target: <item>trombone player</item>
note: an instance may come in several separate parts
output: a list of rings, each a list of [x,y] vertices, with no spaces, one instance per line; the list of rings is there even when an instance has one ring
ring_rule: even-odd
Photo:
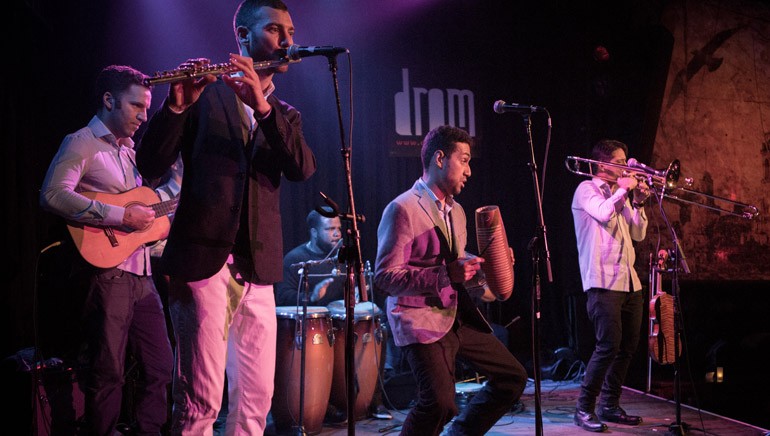
[[[649,185],[626,172],[628,147],[620,141],[604,139],[594,145],[591,153],[592,179],[583,181],[576,189],[571,206],[575,228],[583,290],[587,293],[586,312],[593,325],[596,342],[595,348],[588,363],[577,402],[574,423],[586,431],[603,432],[608,428],[604,421],[628,425],[639,425],[642,421],[641,417],[627,414],[620,405],[620,394],[631,360],[639,342],[643,314],[644,298],[641,292],[641,282],[634,268],[635,252],[633,241],[641,241],[645,238],[648,221],[643,205],[650,192]]]

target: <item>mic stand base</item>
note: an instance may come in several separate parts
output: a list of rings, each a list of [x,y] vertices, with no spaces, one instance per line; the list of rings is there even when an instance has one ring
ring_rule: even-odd
[[[673,423],[669,425],[669,430],[664,434],[667,436],[682,436],[686,435],[690,427],[687,423],[682,422],[680,423]]]

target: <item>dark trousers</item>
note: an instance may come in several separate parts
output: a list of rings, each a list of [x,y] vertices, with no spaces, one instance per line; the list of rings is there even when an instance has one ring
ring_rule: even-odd
[[[91,367],[85,384],[86,414],[91,435],[112,435],[120,418],[127,352],[131,352],[140,370],[136,395],[136,434],[159,434],[167,420],[167,389],[171,379],[173,367],[172,352],[166,329],[166,322],[160,298],[150,277],[142,277],[114,268],[94,274],[84,309],[84,321],[87,364]]]
[[[589,318],[593,324],[596,340],[595,348],[588,363],[577,404],[578,408],[584,411],[593,412],[596,405],[596,399],[600,394],[600,406],[613,407],[618,406],[622,387],[634,353],[639,345],[644,299],[641,291],[634,292],[610,291],[605,289],[593,288],[588,291],[586,308]]]
[[[440,434],[443,428],[459,411],[455,402],[455,363],[457,356],[472,365],[483,375],[488,378],[485,387],[476,394],[460,416],[454,422],[453,429],[457,434],[483,435],[505,414],[520,397],[527,383],[527,374],[524,368],[501,342],[493,334],[481,332],[456,320],[453,328],[437,342],[429,344],[412,344],[401,348],[412,369],[418,384],[417,403],[410,411],[402,427],[402,434],[425,436]]]

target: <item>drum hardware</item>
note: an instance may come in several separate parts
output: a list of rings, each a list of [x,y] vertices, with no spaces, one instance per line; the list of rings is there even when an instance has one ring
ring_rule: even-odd
[[[301,325],[295,326],[296,330],[294,339],[295,347],[300,350],[299,397],[298,417],[296,424],[293,428],[297,435],[307,435],[304,423],[305,405],[306,366],[307,348],[308,310],[308,302],[310,297],[309,280],[309,274],[307,274],[309,266],[320,264],[320,262],[336,261],[336,256],[333,258],[328,258],[321,261],[311,261],[300,263],[295,265],[300,267],[301,275],[301,280],[303,292],[301,314],[298,315],[296,320]],[[323,333],[313,333],[311,345],[323,345]],[[334,332],[327,330],[326,334],[327,342],[333,345],[334,341]],[[323,408],[324,413],[328,402],[328,395],[327,401]],[[320,414],[322,424],[323,413]]]

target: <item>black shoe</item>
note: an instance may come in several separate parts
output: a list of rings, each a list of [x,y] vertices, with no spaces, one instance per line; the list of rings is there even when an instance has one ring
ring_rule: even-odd
[[[587,412],[576,409],[575,415],[573,420],[576,425],[587,431],[594,432],[604,432],[607,428],[606,424],[602,423],[594,412]]]
[[[371,405],[369,412],[369,417],[377,419],[388,420],[393,419],[393,417],[389,410],[382,404],[375,405],[377,406]]]
[[[602,419],[606,421],[621,424],[634,426],[642,423],[642,419],[640,416],[628,415],[621,407],[617,406],[618,407],[600,407],[599,409],[598,416]]]

